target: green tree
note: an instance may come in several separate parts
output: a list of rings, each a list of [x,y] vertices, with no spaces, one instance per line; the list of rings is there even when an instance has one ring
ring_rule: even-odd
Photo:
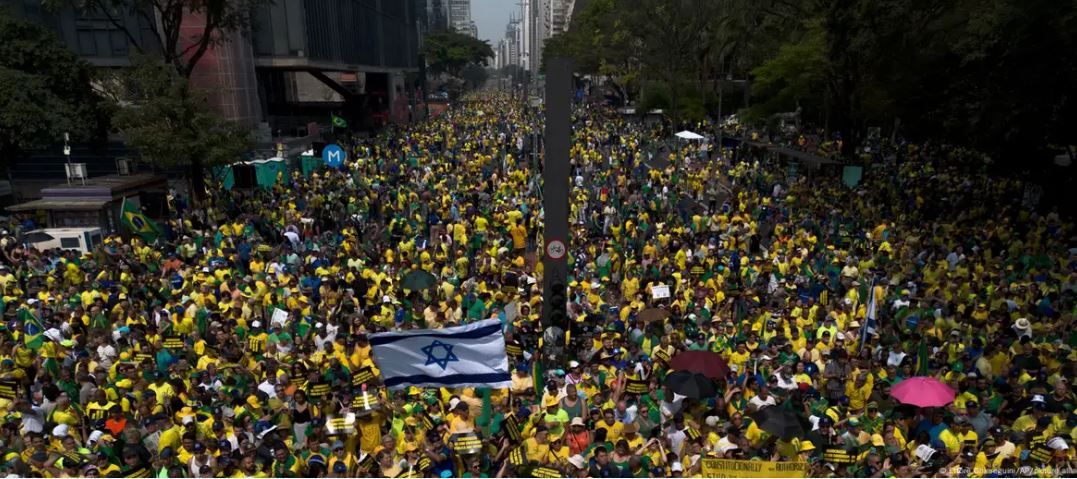
[[[250,146],[250,131],[236,123],[225,119],[211,108],[203,94],[189,85],[187,80],[171,66],[151,57],[138,57],[134,66],[119,78],[130,105],[117,111],[114,124],[124,135],[129,145],[140,152],[142,160],[163,168],[183,167],[188,169],[192,191],[204,192],[204,167],[235,162]]]
[[[7,169],[16,158],[28,150],[62,143],[64,133],[70,133],[72,141],[84,141],[104,137],[108,123],[108,106],[92,87],[92,69],[65,47],[54,33],[32,23],[12,18],[0,8],[0,165]]]
[[[477,89],[482,87],[488,79],[489,74],[485,68],[476,64],[470,64],[463,69],[460,74],[462,79],[464,80],[470,89]]]
[[[172,131],[144,127],[132,122],[120,122],[127,143],[140,148],[144,160],[161,167],[182,167],[186,169],[192,198],[197,205],[205,198],[205,167],[216,162],[236,161],[237,155],[227,159],[193,153],[206,151],[235,151],[230,148],[219,149],[211,143],[186,152],[168,153],[162,150],[170,145],[154,143],[162,139],[197,138],[192,132],[209,124],[238,135],[227,143],[244,142],[251,133],[236,125],[229,124],[214,113],[199,93],[191,92],[188,81],[209,48],[231,41],[247,41],[232,34],[246,32],[249,28],[251,11],[270,0],[46,0],[46,5],[54,9],[69,6],[104,17],[120,32],[126,36],[140,63],[133,72],[121,72],[115,82],[124,86],[123,90],[113,93],[121,102],[121,110],[128,110],[127,102],[146,111],[158,110],[188,113],[163,120],[147,118],[152,124]],[[166,83],[162,78],[166,73],[148,74],[146,65],[153,63],[173,70]],[[164,91],[175,96],[158,100],[143,93]],[[122,113],[121,118],[139,117],[138,109]],[[193,28],[189,23],[194,18],[198,19],[199,26]],[[136,16],[140,21],[125,21],[128,16]],[[210,140],[214,133],[207,133],[205,140]],[[140,81],[153,81],[147,85]]]
[[[45,0],[46,6],[57,9],[68,6],[106,18],[116,30],[126,36],[130,45],[140,55],[154,55],[173,68],[183,77],[190,77],[209,48],[227,42],[231,33],[249,30],[251,12],[260,5],[268,4],[270,0]],[[199,25],[194,29],[184,23],[189,21],[197,17]],[[125,21],[128,14],[137,17],[139,21]]]
[[[621,103],[628,103],[638,91],[640,66],[637,46],[641,40],[630,30],[629,25],[633,20],[634,11],[625,7],[624,0],[590,0],[584,5],[582,10],[573,16],[569,31],[557,34],[548,40],[543,49],[543,69],[548,58],[563,57],[572,59],[575,70],[579,73],[604,77],[606,84],[619,99]]]
[[[826,86],[826,35],[818,21],[814,23],[802,36],[799,41],[791,41],[781,46],[776,56],[764,62],[751,71],[754,78],[753,87],[755,94],[761,99],[746,110],[748,121],[765,119],[776,113],[792,111],[801,106],[806,112],[805,116],[821,113],[824,106],[824,94]]]
[[[454,31],[448,30],[432,33],[425,38],[422,52],[425,57],[430,71],[435,74],[444,73],[459,79],[464,69],[470,65],[486,66],[489,59],[495,55],[488,42]]]

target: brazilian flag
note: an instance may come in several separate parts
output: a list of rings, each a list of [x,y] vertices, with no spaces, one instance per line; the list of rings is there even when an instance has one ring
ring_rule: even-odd
[[[36,351],[40,349],[44,342],[44,327],[38,318],[28,308],[24,307],[18,310],[18,319],[23,323],[24,331],[23,339],[26,346],[32,350]]]
[[[336,114],[331,114],[331,118],[332,124],[335,128],[347,128],[348,124],[344,118],[334,115]]]
[[[131,232],[139,236],[148,243],[152,243],[162,235],[162,231],[158,225],[151,219],[143,214],[134,204],[129,202],[124,197],[121,208],[121,223],[127,227]]]

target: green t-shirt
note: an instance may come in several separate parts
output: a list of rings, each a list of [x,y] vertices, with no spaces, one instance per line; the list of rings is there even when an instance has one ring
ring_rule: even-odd
[[[570,420],[568,413],[563,408],[559,408],[555,414],[546,413],[543,420],[547,423],[558,423],[557,427],[550,428],[549,433],[554,436],[561,436],[564,434],[565,426]]]

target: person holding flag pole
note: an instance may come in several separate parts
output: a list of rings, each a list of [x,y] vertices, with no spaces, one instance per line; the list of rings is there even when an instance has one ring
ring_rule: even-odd
[[[878,314],[877,299],[881,297],[885,297],[886,292],[885,285],[886,281],[885,278],[878,278],[872,275],[869,291],[869,296],[866,308],[865,320],[861,326],[859,346],[859,350],[862,351],[867,341],[869,335],[874,334],[878,328]]]

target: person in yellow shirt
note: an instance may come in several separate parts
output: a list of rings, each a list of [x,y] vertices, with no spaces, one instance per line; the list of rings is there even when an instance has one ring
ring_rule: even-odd
[[[865,370],[856,377],[855,381],[851,379],[846,382],[845,387],[846,396],[849,398],[849,412],[862,411],[865,407],[869,398],[872,394],[874,383],[874,376]]]
[[[975,430],[972,429],[968,419],[964,416],[959,416],[954,419],[954,432],[956,437],[960,443],[962,448],[971,448],[975,449],[979,444],[979,437]]]
[[[535,432],[534,436],[524,440],[523,445],[528,462],[536,462],[540,464],[548,464],[550,457],[550,445],[548,441],[548,431],[544,425],[540,425],[535,428]]]
[[[938,441],[944,445],[949,455],[953,456],[957,454],[961,451],[962,445],[960,438],[953,428],[948,426],[943,428],[938,434]]]
[[[257,356],[264,353],[268,340],[268,335],[262,328],[261,322],[256,320],[251,323],[251,329],[247,338],[247,349],[253,354]]]
[[[518,223],[513,226],[509,230],[512,237],[514,250],[522,250],[526,248],[527,244],[527,232],[525,227],[522,224]]]
[[[449,416],[450,434],[465,433],[469,433],[475,430],[474,420],[470,416],[469,408],[467,403],[463,401],[458,401]]]
[[[176,394],[171,384],[165,381],[165,375],[157,371],[154,376],[154,382],[147,386],[147,389],[155,393],[157,402],[160,404],[166,404]]]
[[[346,452],[344,441],[336,440],[332,446],[332,453],[329,457],[329,460],[327,466],[328,470],[333,471],[336,464],[342,464],[345,469],[348,473],[354,473],[357,463],[356,457],[350,452]]]
[[[736,350],[730,354],[729,362],[730,366],[736,366],[736,371],[744,371],[750,354],[745,343],[741,342],[736,345]]]
[[[606,441],[614,444],[622,437],[624,429],[624,424],[621,422],[616,420],[613,409],[605,409],[603,412],[603,420],[598,422],[595,426],[595,430],[604,429],[607,431],[606,436]]]

